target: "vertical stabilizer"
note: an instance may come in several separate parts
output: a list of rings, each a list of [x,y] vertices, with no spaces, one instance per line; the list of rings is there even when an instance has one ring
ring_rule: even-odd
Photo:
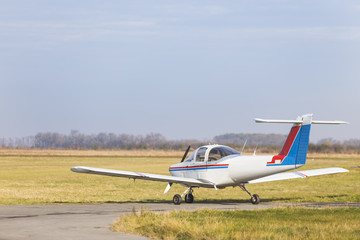
[[[313,114],[306,114],[294,120],[275,120],[255,119],[256,122],[261,123],[292,123],[294,124],[291,129],[282,149],[279,154],[274,156],[270,162],[267,162],[267,166],[271,166],[292,165],[296,168],[300,167],[306,163],[306,159],[309,142],[310,131],[312,123],[317,124],[342,124],[347,123],[342,121],[312,121]]]

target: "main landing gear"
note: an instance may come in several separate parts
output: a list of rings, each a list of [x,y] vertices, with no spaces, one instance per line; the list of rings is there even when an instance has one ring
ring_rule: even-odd
[[[173,198],[173,203],[176,205],[180,205],[182,201],[182,197],[185,193],[186,194],[185,197],[185,202],[188,203],[193,203],[194,199],[193,192],[192,188],[187,188],[189,189],[186,189],[184,193],[182,195],[178,194],[175,194]],[[187,193],[185,192],[190,191]]]
[[[260,203],[260,199],[259,195],[255,194],[251,195],[251,193],[247,190],[243,184],[239,185],[239,186],[241,189],[249,194],[251,198],[251,203],[254,204],[258,204]]]
[[[185,191],[182,195],[178,194],[175,194],[173,198],[173,203],[176,205],[180,205],[182,201],[182,198],[185,194],[185,202],[188,203],[193,203],[194,199],[193,193],[193,189],[190,187],[185,190]],[[252,195],[245,187],[243,184],[239,185],[239,186],[242,190],[246,192],[250,195],[251,199],[250,199],[252,204],[258,204],[260,203],[260,199],[259,195],[255,194]]]

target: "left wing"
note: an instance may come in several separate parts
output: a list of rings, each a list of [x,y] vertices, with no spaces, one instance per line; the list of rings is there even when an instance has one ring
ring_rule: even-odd
[[[81,166],[73,167],[72,166],[71,171],[79,173],[85,173],[101,175],[129,178],[136,179],[156,181],[162,182],[175,183],[183,184],[190,187],[204,187],[213,188],[214,184],[208,181],[204,180],[189,178],[177,177],[165,175],[149,174],[147,173],[133,172],[117,170],[97,168]]]
[[[299,178],[306,178],[306,177],[322,175],[339,173],[348,172],[349,172],[349,170],[342,168],[324,168],[322,169],[317,169],[300,171],[280,173],[260,178],[248,181],[247,183],[251,184],[254,183],[266,182],[273,181],[290,179]]]

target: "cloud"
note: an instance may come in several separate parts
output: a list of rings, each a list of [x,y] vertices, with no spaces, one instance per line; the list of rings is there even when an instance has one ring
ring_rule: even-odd
[[[12,22],[0,22],[0,28],[4,31],[12,29],[17,30],[22,30],[22,31],[26,30],[30,31],[35,30],[41,30],[46,31],[50,29],[69,29],[67,28],[76,29],[83,29],[92,28],[105,27],[109,28],[124,27],[130,27],[135,28],[148,27],[153,25],[156,23],[153,21],[121,21],[111,22],[89,23],[62,23],[50,22],[28,21],[16,21]]]
[[[260,35],[274,37],[296,38],[305,39],[333,40],[356,41],[360,40],[360,27],[297,27],[293,28],[256,28],[239,30],[244,32],[244,34],[248,33],[249,34]]]
[[[28,21],[9,21],[0,23],[0,47],[19,46],[19,47],[40,46],[49,46],[63,43],[87,41],[94,41],[111,42],[123,40],[127,37],[137,37],[140,41],[145,36],[152,36],[156,35],[164,37],[171,41],[171,39],[205,39],[209,40],[213,39],[243,41],[246,43],[248,41],[265,39],[269,40],[274,39],[282,39],[317,40],[356,41],[360,41],[360,27],[340,26],[310,27],[228,27],[223,24],[216,26],[204,24],[184,27],[177,24],[173,25],[171,18],[165,18],[158,20],[141,20],[107,21],[94,21],[89,19],[85,22],[74,22],[64,21],[60,22]],[[223,10],[220,8],[207,6],[199,9],[194,7],[193,11],[207,11],[207,14],[220,14]]]
[[[244,27],[234,28],[218,27],[220,28],[211,27],[199,29],[194,28],[190,30],[189,29],[184,33],[176,32],[172,33],[185,37],[195,36],[210,39],[221,39],[247,40],[252,40],[260,39],[264,40],[277,39],[293,39],[295,38],[301,40],[321,40],[326,41],[330,40],[345,41],[360,41],[360,27],[349,27],[345,26],[343,27]]]
[[[26,45],[36,44],[55,44],[60,42],[64,42],[86,40],[106,40],[113,36],[137,36],[152,35],[156,32],[150,28],[157,23],[153,21],[141,21],[125,21],[91,22],[84,23],[52,22],[30,21],[22,21],[4,22],[0,23],[0,37],[1,35],[0,46],[9,46],[18,44],[23,45],[21,44],[26,41]]]
[[[228,9],[222,6],[216,5],[199,5],[197,6],[192,3],[193,4],[177,4],[167,5],[159,7],[161,11],[169,14],[174,15],[188,16],[190,15],[199,17],[200,16],[215,16],[224,15],[230,12],[229,11]]]

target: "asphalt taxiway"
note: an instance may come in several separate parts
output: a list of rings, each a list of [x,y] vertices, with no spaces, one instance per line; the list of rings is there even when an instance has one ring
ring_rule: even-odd
[[[203,208],[225,210],[241,210],[264,209],[277,207],[296,206],[301,206],[313,208],[336,207],[360,207],[360,203],[265,203],[254,205],[250,203],[202,203],[182,204],[177,206],[171,203],[134,203],[112,204],[89,204],[45,205],[14,205],[0,206],[0,240],[10,240],[14,239],[19,240],[24,239],[35,240],[46,240],[51,239],[55,240],[72,239],[86,239],[90,240],[113,239],[148,239],[140,236],[112,232],[109,227],[119,216],[143,209],[159,212],[173,210],[194,210]]]

